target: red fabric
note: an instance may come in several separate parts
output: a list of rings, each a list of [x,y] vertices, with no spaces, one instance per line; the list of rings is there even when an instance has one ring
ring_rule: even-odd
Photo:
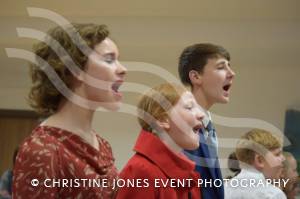
[[[111,185],[107,187],[99,187],[94,183],[90,186],[86,181],[85,185],[83,181],[76,181],[81,184],[74,183],[74,179],[107,179],[109,184],[112,184],[113,179],[117,178],[117,171],[114,165],[114,160],[109,143],[97,135],[99,146],[99,151],[94,148],[90,145],[84,142],[82,138],[70,132],[55,127],[39,126],[33,132],[23,143],[19,150],[14,169],[13,192],[13,198],[90,198],[112,198],[115,192]],[[58,184],[51,188],[45,187],[44,182],[47,178],[59,180],[68,179],[69,183],[67,187],[61,183],[58,188]],[[31,185],[32,178],[40,181],[39,185],[35,187]],[[69,184],[73,179],[73,185]],[[48,186],[51,184],[48,180],[47,184]]]
[[[163,199],[188,199],[189,191],[191,194],[191,198],[196,199],[201,198],[200,193],[200,189],[197,185],[197,181],[199,178],[199,174],[193,170],[195,166],[193,162],[189,160],[183,155],[182,156],[174,153],[157,137],[151,133],[142,130],[138,138],[134,149],[136,153],[129,161],[120,174],[120,179],[147,179],[149,183],[142,183],[140,188],[136,186],[132,187],[128,186],[120,187],[117,195],[117,199],[152,199],[156,198]],[[155,180],[161,180],[165,183],[171,179],[177,179],[181,180],[186,179],[192,179],[189,188],[187,183],[184,187],[175,185],[175,188],[170,186],[164,187],[162,183],[159,183],[160,187],[155,186]]]

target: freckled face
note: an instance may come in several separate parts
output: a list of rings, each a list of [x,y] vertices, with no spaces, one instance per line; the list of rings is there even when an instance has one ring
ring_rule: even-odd
[[[203,127],[202,120],[204,116],[204,112],[201,110],[196,102],[194,97],[191,92],[187,91],[188,92],[183,93],[180,99],[174,107],[170,110],[169,115],[169,122],[170,128],[168,133],[175,143],[182,148],[191,150],[199,147],[199,129]]]

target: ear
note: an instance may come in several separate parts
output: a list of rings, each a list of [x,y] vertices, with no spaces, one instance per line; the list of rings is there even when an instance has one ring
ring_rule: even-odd
[[[189,70],[189,78],[193,86],[194,85],[200,85],[202,81],[202,77],[200,73],[195,70],[191,70],[190,72]]]
[[[167,119],[163,119],[165,120],[159,121],[160,120],[156,121],[157,126],[165,131],[169,131],[170,127],[169,120]]]
[[[259,154],[255,153],[254,160],[253,165],[254,163],[254,167],[259,169],[260,170],[264,168],[265,166],[266,161],[265,160],[263,156]]]

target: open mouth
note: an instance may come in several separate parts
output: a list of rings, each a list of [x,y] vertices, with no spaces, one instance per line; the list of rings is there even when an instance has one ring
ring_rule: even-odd
[[[123,82],[122,81],[118,81],[114,83],[113,82],[111,89],[112,87],[112,90],[116,93],[120,93],[119,90],[119,89]]]
[[[223,86],[223,90],[227,92],[227,90],[228,92],[231,86],[231,83],[228,83],[230,84],[225,84],[227,85]]]
[[[201,126],[203,125],[199,124],[194,127],[193,128],[193,132],[196,134],[198,134],[200,129],[203,127]]]

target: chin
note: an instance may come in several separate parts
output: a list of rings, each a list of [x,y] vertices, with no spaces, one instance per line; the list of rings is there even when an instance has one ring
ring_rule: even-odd
[[[194,150],[199,148],[199,143],[191,145],[190,145],[184,148],[187,150]]]
[[[230,97],[222,97],[219,101],[218,99],[218,103],[225,104],[226,104],[230,101],[229,98]]]
[[[199,140],[197,140],[197,141],[189,143],[188,145],[187,143],[185,147],[181,147],[187,150],[194,150],[198,148],[199,148]]]
[[[121,106],[121,102],[112,102],[110,103],[109,103],[103,106],[103,108],[107,109],[105,110],[114,111],[118,111],[119,110]]]

